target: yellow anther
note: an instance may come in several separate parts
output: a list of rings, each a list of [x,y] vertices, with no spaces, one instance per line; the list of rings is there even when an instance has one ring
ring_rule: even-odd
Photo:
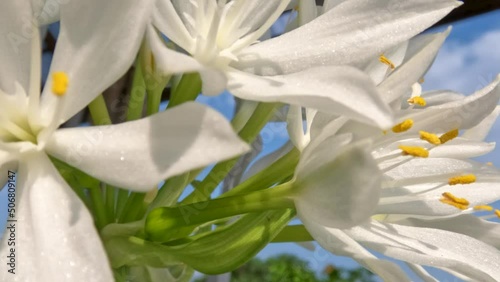
[[[295,11],[299,11],[299,5],[297,5],[292,9]]]
[[[493,209],[494,208],[488,205],[476,205],[478,206],[474,206],[474,210],[477,210],[492,211]]]
[[[382,63],[388,65],[391,69],[392,70],[396,69],[395,68],[395,65],[386,57],[382,54],[381,56],[380,54],[379,61]]]
[[[491,162],[487,162],[486,165],[491,166],[493,166],[493,163]]]
[[[449,177],[448,183],[449,185],[466,184],[470,184],[476,182],[476,176],[473,174],[469,174],[467,175],[458,176],[450,178]]]
[[[54,72],[52,75],[53,80],[52,85],[52,91],[55,95],[59,96],[63,96],[66,92],[69,84],[69,79],[66,73],[62,72]]]
[[[410,155],[416,157],[427,158],[429,155],[429,151],[426,149],[422,147],[414,146],[408,146],[400,145],[399,148],[400,149],[403,151],[403,155]]]
[[[418,82],[421,84],[425,82],[425,79],[423,77],[419,79]]]
[[[385,135],[389,132],[387,130],[383,130],[385,131],[382,131],[383,135]]]
[[[420,131],[420,139],[424,140],[434,145],[438,145],[442,143],[441,142],[438,136],[434,134],[428,132],[422,131]]]
[[[412,119],[408,119],[402,122],[403,123],[398,124],[392,128],[392,131],[395,133],[399,133],[404,132],[408,130],[412,127],[414,123]]]
[[[443,144],[447,142],[452,140],[458,136],[459,132],[459,130],[458,129],[454,129],[440,136],[439,138],[441,142],[441,144]]]
[[[467,209],[469,205],[469,201],[464,198],[459,198],[455,196],[449,192],[446,192],[442,194],[443,198],[440,199],[441,202],[447,204],[451,205],[459,209],[463,210]]]
[[[423,97],[419,96],[414,96],[416,97],[413,97],[407,100],[408,103],[411,104],[422,106],[426,106],[426,101]]]
[[[500,210],[496,209],[494,212],[497,217],[500,218]]]

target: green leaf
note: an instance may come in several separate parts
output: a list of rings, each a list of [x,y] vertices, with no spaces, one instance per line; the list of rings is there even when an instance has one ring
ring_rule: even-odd
[[[173,255],[200,272],[211,274],[218,274],[231,271],[242,265],[252,258],[272,240],[288,223],[295,215],[295,211],[291,209],[284,210],[276,210],[255,214],[248,214],[244,216],[237,221],[227,226],[221,227],[212,232],[193,236],[192,241],[182,245],[168,247]]]

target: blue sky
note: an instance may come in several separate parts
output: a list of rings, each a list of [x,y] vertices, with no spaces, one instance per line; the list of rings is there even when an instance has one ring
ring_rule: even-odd
[[[486,85],[500,72],[500,20],[500,10],[453,24],[453,30],[440,52],[433,66],[425,77],[424,89],[449,89],[468,94]],[[290,253],[295,254],[308,261],[313,268],[320,271],[328,264],[332,264],[342,267],[354,267],[358,265],[349,258],[337,257],[319,248],[312,252],[305,249],[295,244],[271,244],[260,253],[259,257],[264,258],[281,253]],[[287,140],[286,127],[282,124],[270,124],[266,130],[273,133],[272,136],[264,139],[265,152],[269,152],[277,148]],[[226,93],[214,98],[200,97],[198,101],[206,103],[225,114],[229,119],[232,115],[232,110],[234,106],[234,99]],[[496,148],[493,153],[481,158],[482,161],[490,161],[500,168],[500,148]],[[500,140],[500,122],[497,122],[487,139],[492,142]],[[6,207],[5,188],[0,194],[0,207]],[[5,221],[5,210],[0,210],[0,220]],[[438,277],[442,280],[450,279],[450,276],[445,275]]]

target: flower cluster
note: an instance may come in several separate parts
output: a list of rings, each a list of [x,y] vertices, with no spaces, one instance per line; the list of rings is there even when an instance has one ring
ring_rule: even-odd
[[[59,1],[42,0],[6,3],[0,11],[0,61],[0,185],[6,184],[9,170],[17,174],[16,209],[12,216],[18,225],[14,246],[5,235],[0,247],[1,265],[8,265],[12,252],[20,259],[7,271],[0,272],[1,281],[173,281],[190,279],[194,270],[210,274],[226,273],[242,265],[269,243],[314,241],[333,254],[351,257],[386,281],[409,281],[402,264],[380,258],[377,253],[400,261],[424,281],[435,281],[423,266],[436,267],[466,280],[493,281],[500,279],[500,227],[489,219],[500,215],[490,204],[500,199],[500,173],[495,167],[471,159],[491,152],[496,144],[483,142],[500,111],[500,77],[470,96],[444,90],[422,92],[421,82],[451,29],[437,34],[420,34],[462,3],[453,0],[377,1],[361,0],[325,1],[321,7],[311,0],[157,0]],[[290,143],[253,163],[261,129],[284,111]],[[103,93],[132,68],[134,72],[124,123],[112,124]],[[214,110],[195,101],[199,95],[215,96],[227,90],[239,104],[232,122]],[[59,30],[47,80],[42,84],[42,44],[48,25],[59,21]],[[88,106],[94,125],[68,128],[63,124]],[[272,38],[269,28],[282,16],[289,17],[285,34]],[[166,110],[159,110],[165,89],[169,94]],[[229,188],[218,194],[213,193],[222,182]],[[488,219],[475,216],[476,211],[489,212]],[[295,218],[300,219],[301,225],[288,225]]]

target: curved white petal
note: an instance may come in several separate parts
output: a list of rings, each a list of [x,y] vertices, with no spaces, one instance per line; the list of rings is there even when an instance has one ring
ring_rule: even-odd
[[[42,116],[48,117],[46,122],[59,124],[67,120],[90,103],[96,97],[125,73],[132,64],[144,36],[146,25],[149,21],[152,8],[152,0],[139,1],[125,0],[112,0],[103,2],[99,0],[90,0],[88,1],[71,1],[61,6],[61,28],[53,58],[50,73],[57,72],[65,72],[69,78],[69,87],[64,97],[58,97],[52,94],[52,79],[48,80],[44,89],[41,104],[43,112]],[[58,106],[59,102],[64,104]]]
[[[6,267],[0,273],[0,281],[100,281],[105,282],[114,280],[110,266],[99,236],[94,226],[93,219],[84,205],[72,190],[64,181],[44,153],[24,158],[17,175],[18,179],[16,198],[16,222],[8,222],[1,246],[1,263]],[[8,256],[12,252],[10,248],[14,248],[16,257],[15,276],[7,271]],[[15,245],[8,245],[9,231],[9,224],[15,224]]]
[[[410,281],[405,273],[395,264],[391,262],[379,259],[372,254],[354,240],[342,230],[323,226],[314,222],[309,221],[304,223],[305,226],[314,239],[325,249],[336,255],[351,257],[365,267],[369,269],[386,281]]]
[[[462,137],[471,140],[483,141],[487,136],[495,122],[500,114],[500,106],[497,106],[493,112],[492,112],[477,125],[465,131],[462,135]]]
[[[147,191],[153,189],[161,181],[169,177],[176,175],[245,153],[250,147],[239,139],[223,116],[211,109],[193,102],[188,102],[174,108],[147,118],[131,122],[108,126],[64,129],[56,131],[47,145],[47,149],[50,154],[70,164],[105,182],[121,187],[139,191]]]
[[[314,147],[308,156],[304,154],[297,167],[295,176],[296,180],[295,185],[297,190],[294,199],[298,215],[304,223],[309,221],[329,227],[342,228],[348,228],[368,219],[372,214],[378,202],[382,175],[373,159],[367,150],[367,143],[358,143],[344,148],[340,147],[350,139],[338,138],[327,139],[321,145]],[[328,153],[328,148],[336,153]]]
[[[45,0],[31,0],[33,7],[34,17],[37,21],[39,25],[48,25],[57,21],[60,19],[60,4],[67,4],[63,1]]]
[[[485,87],[468,96],[463,99],[439,105],[433,106],[406,116],[405,118],[410,118],[414,120],[414,125],[411,131],[425,130],[431,132],[446,132],[455,129],[468,129],[477,125],[484,119],[489,116],[496,107],[500,98],[500,74],[494,81]]]
[[[7,182],[9,175],[9,171],[13,171],[13,172],[17,171],[17,168],[18,164],[13,155],[7,152],[0,150],[0,190],[2,189]]]
[[[387,102],[392,102],[401,97],[408,92],[413,84],[422,78],[434,60],[441,46],[452,29],[448,28],[445,32],[431,35],[426,35],[422,37],[418,37],[410,41],[408,46],[407,57],[400,67],[397,69],[377,87],[380,92],[383,99]]]
[[[3,3],[0,12],[0,39],[0,90],[12,95],[16,90],[16,81],[27,91],[29,88],[30,61],[31,47],[31,39],[33,35],[33,28],[31,24],[32,9],[29,1],[8,1]]]
[[[177,12],[171,0],[159,0],[155,2],[155,8],[153,12],[153,24],[164,34],[171,40],[186,50],[190,52],[195,40],[191,36],[190,32],[186,28],[181,18]],[[172,1],[175,3],[180,3],[186,5],[190,5],[189,1],[182,0],[184,1]]]
[[[429,107],[443,104],[455,101],[461,100],[465,98],[465,95],[455,92],[448,90],[436,90],[434,91],[430,91],[422,93],[421,97],[425,98],[426,103],[426,107]]]
[[[489,143],[474,141],[462,138],[457,138],[448,142],[443,145],[438,146],[430,150],[429,157],[434,158],[444,158],[467,159],[481,156],[487,154],[491,152],[495,149],[495,143]]]
[[[412,263],[423,265],[448,268],[477,281],[497,281],[500,277],[500,251],[480,241],[461,234],[441,230],[382,223],[373,221],[369,224],[351,229],[345,232],[363,245],[390,257]]]
[[[372,78],[376,85],[380,84],[390,73],[392,71],[390,67],[385,64],[381,63],[379,59],[380,55],[377,55],[377,57],[370,60],[367,66],[363,68],[366,73]],[[383,51],[384,56],[388,58],[394,66],[396,68],[400,66],[405,56],[408,46],[408,40],[402,43],[384,52]]]
[[[233,65],[239,69],[265,75],[272,75],[295,72],[315,66],[324,65],[336,65],[349,64],[363,61],[380,53],[408,39],[422,31],[444,16],[454,8],[458,6],[461,2],[446,0],[433,1],[429,0],[407,1],[390,0],[388,1],[353,0],[343,2],[316,19],[305,25],[281,36],[246,48],[239,55],[239,61]]]
[[[500,225],[498,222],[494,222],[481,219],[473,215],[464,214],[455,217],[431,220],[415,219],[409,218],[402,222],[401,224],[420,227],[440,229],[462,234],[475,238],[497,248],[500,248]]]
[[[337,67],[332,66],[307,69],[297,73],[279,76],[264,77],[242,72],[235,70],[228,72],[229,81],[228,90],[236,96],[244,99],[268,102],[283,102],[304,107],[343,115],[370,124],[375,124],[383,128],[387,128],[393,125],[391,109],[381,101],[373,83],[367,75],[356,69],[348,66]]]
[[[415,179],[407,179],[399,187],[395,184],[389,185],[392,187],[384,190],[377,209],[377,213],[384,214],[400,214],[423,218],[432,217],[440,217],[457,215],[466,212],[472,212],[472,208],[477,205],[490,204],[500,199],[500,174],[496,169],[485,167],[474,170],[466,169],[462,170],[456,169],[457,173],[453,174],[429,176],[427,178]],[[469,202],[468,209],[463,211],[453,206],[440,201],[446,191],[456,197],[465,199]],[[448,185],[449,178],[472,173],[476,176],[476,182],[468,184]],[[412,181],[420,183],[407,183]]]

